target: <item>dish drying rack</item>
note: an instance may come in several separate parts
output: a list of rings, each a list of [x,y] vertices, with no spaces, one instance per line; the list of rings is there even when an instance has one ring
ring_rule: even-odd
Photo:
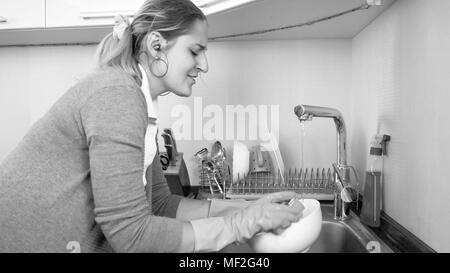
[[[290,169],[282,175],[281,173],[273,170],[269,172],[260,172],[237,175],[236,181],[232,182],[232,177],[229,165],[225,164],[214,173],[207,169],[200,167],[200,192],[205,198],[242,199],[251,200],[260,198],[264,194],[282,191],[293,191],[299,193],[302,198],[310,198],[320,200],[334,200],[334,171],[330,168],[316,168],[294,169]]]

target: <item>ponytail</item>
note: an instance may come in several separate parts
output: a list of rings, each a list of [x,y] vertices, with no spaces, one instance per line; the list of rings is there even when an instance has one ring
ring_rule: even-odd
[[[139,69],[137,60],[133,51],[133,37],[129,20],[126,16],[118,15],[115,19],[115,24],[113,32],[109,33],[100,43],[97,48],[97,65],[99,68],[110,67],[122,69],[124,71],[140,83],[142,78],[142,76]]]

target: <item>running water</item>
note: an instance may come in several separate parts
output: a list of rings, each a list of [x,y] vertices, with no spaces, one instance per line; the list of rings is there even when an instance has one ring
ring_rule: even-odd
[[[305,122],[302,122],[301,120],[300,125],[300,169],[304,169],[304,141],[306,137],[306,133]]]
[[[305,170],[304,167],[304,141],[306,136],[306,132],[305,123],[304,121],[300,121],[300,170]],[[303,194],[301,194],[301,201],[303,201]]]

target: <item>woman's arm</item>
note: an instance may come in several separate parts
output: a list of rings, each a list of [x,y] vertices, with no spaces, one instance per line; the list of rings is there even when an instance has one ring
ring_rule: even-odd
[[[151,202],[152,211],[155,215],[164,216],[172,218],[176,218],[176,212],[179,205],[180,201],[183,197],[179,195],[171,194],[167,181],[163,173],[161,164],[157,153],[152,163],[146,171],[146,178],[148,182],[145,187],[148,200]]]
[[[209,213],[211,202],[210,200],[200,200],[187,198],[183,198],[180,202],[176,214],[176,218],[183,221],[187,221],[209,217]]]
[[[222,199],[200,200],[184,198],[180,202],[177,211],[176,218],[185,221],[194,220],[209,217],[221,217],[229,215],[235,212],[240,209],[247,207],[250,203],[250,202],[240,199],[231,200],[229,199],[224,200]]]
[[[220,199],[204,200],[193,199],[171,194],[162,170],[159,159],[156,155],[151,166],[147,172],[147,180],[152,181],[150,190],[150,183],[146,186],[147,194],[152,194],[147,198],[151,198],[153,212],[157,215],[165,216],[175,218],[179,220],[186,221],[194,220],[209,217],[223,216],[236,210],[247,206],[248,202],[241,200],[224,200]],[[152,174],[150,178],[150,168]]]
[[[182,221],[186,221],[208,217],[210,202],[209,200],[197,200],[184,197],[177,195],[171,194],[161,167],[158,156],[156,156],[151,166],[151,182],[153,182],[146,185],[147,194],[151,194],[151,199],[153,212],[157,215],[163,215],[169,217],[175,218]],[[147,173],[147,179],[149,182],[150,174],[150,169]],[[151,184],[151,189],[149,188],[149,184]]]
[[[139,91],[125,86],[117,86],[97,91],[86,103],[80,111],[81,117],[89,148],[89,163],[93,196],[95,205],[94,212],[96,221],[100,226],[108,241],[116,252],[174,252],[180,249],[183,240],[184,222],[175,219],[153,215],[145,191],[142,180],[144,148],[144,135],[146,127],[145,105]]]

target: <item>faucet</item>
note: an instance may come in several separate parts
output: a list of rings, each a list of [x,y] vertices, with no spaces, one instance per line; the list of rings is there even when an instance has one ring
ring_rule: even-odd
[[[349,175],[348,170],[350,166],[347,165],[346,133],[345,123],[342,114],[337,109],[319,106],[303,105],[299,105],[294,108],[294,112],[300,121],[300,122],[311,121],[313,117],[333,118],[337,131],[337,165],[333,163],[334,173],[335,190],[334,193],[334,218],[337,220],[346,220],[350,218],[350,203],[356,200],[357,195],[351,186],[347,182]]]

